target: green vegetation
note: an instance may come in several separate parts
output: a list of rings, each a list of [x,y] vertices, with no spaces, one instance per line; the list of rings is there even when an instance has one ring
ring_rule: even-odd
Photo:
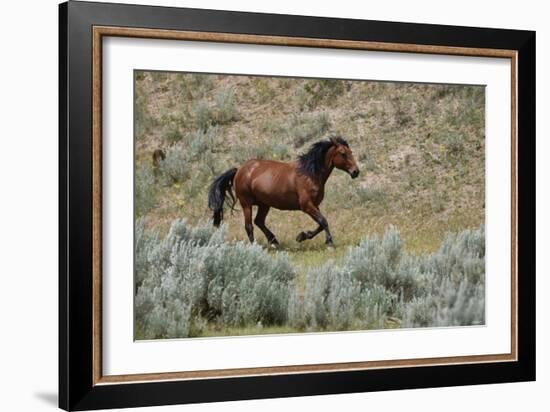
[[[331,259],[323,265],[308,270],[305,276],[298,274],[284,251],[271,253],[257,244],[242,242],[230,243],[225,241],[226,225],[217,231],[209,224],[192,227],[180,220],[175,220],[164,238],[157,231],[146,229],[144,221],[139,219],[136,226],[136,339],[150,339],[242,334],[285,333],[409,327],[476,325],[484,324],[485,258],[484,228],[448,235],[437,253],[414,256],[407,254],[398,230],[390,226],[383,237],[365,237],[358,246],[349,249],[338,264]]]
[[[216,230],[209,224],[193,228],[178,220],[173,223],[168,234],[162,240],[156,232],[148,232],[139,220],[136,225],[136,281],[137,285],[136,302],[136,318],[142,338],[174,338],[200,335],[204,327],[211,321],[228,326],[243,326],[260,323],[267,326],[285,324],[287,320],[287,306],[295,274],[286,254],[282,253],[271,256],[257,244],[252,245],[242,242],[231,244],[224,241],[224,229]]]
[[[207,207],[207,186],[219,174],[252,158],[292,161],[312,143],[333,133],[343,134],[349,142],[361,170],[359,178],[352,180],[345,173],[335,170],[327,183],[321,208],[330,225],[336,245],[336,250],[326,251],[323,234],[298,244],[294,239],[301,230],[313,230],[316,224],[304,213],[271,210],[266,224],[277,236],[295,274],[297,296],[290,292],[288,305],[303,313],[320,305],[303,301],[307,288],[314,288],[311,272],[317,269],[318,287],[328,287],[331,272],[345,262],[349,247],[358,247],[364,239],[384,235],[389,226],[398,227],[403,251],[410,259],[437,253],[449,232],[457,233],[484,225],[485,172],[484,88],[477,86],[440,85],[191,74],[136,71],[135,131],[136,135],[135,212],[147,231],[157,232],[158,240],[166,237],[174,221],[184,218],[193,228],[212,218]],[[362,295],[366,293],[382,307],[392,302],[392,316],[399,320],[398,325],[421,324],[418,319],[429,315],[429,307],[442,304],[414,296],[408,307],[414,303],[417,315],[401,313],[386,293],[374,287],[367,292],[359,288]],[[209,320],[206,324],[191,322],[190,335],[216,336],[247,329],[265,334],[267,330],[297,330],[287,324],[227,324],[222,328]],[[225,213],[225,244],[234,245],[247,240],[239,205],[237,211]],[[300,320],[286,314],[303,328],[321,328],[345,322],[332,316],[330,310],[323,315]],[[338,316],[347,316],[351,328],[359,327],[355,318],[343,306]],[[153,168],[152,152],[161,148],[166,156]],[[263,235],[256,227],[255,236],[260,246],[268,246]],[[461,291],[459,283],[452,284],[455,292]],[[356,285],[347,291],[354,297]],[[340,274],[343,285],[348,275]],[[157,336],[171,335],[165,331]]]
[[[358,179],[353,180],[336,170],[327,183],[325,199],[321,206],[330,224],[338,248],[356,244],[367,234],[381,234],[389,224],[398,227],[411,253],[422,253],[436,250],[447,232],[476,227],[484,222],[484,87],[301,79],[146,72],[136,72],[136,162],[137,216],[147,216],[153,226],[166,232],[172,220],[184,217],[193,225],[210,217],[205,203],[207,186],[216,175],[251,158],[292,161],[312,143],[334,132],[343,134],[349,141],[362,172]],[[313,228],[315,224],[306,215],[296,212],[271,211],[267,222],[297,264],[322,261],[323,257],[310,259],[312,253],[324,253],[322,236],[299,245],[293,241],[299,231]],[[161,148],[167,155],[155,185],[146,188],[138,177],[142,176],[150,183],[152,174],[147,172],[153,150]],[[229,239],[246,240],[241,213],[226,213]],[[258,242],[265,244],[262,234],[256,230]],[[303,93],[313,102],[305,104]]]

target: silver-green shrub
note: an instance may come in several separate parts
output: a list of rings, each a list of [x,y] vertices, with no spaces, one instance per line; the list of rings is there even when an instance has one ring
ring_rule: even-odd
[[[134,265],[136,278],[135,281],[137,288],[143,282],[145,275],[150,271],[150,255],[160,241],[158,231],[146,230],[146,221],[142,218],[138,218],[136,222],[135,229],[134,243],[136,252],[139,251],[139,253],[135,253]]]
[[[428,274],[426,278],[430,281],[425,283],[425,292],[403,309],[403,326],[409,327],[428,326],[447,326],[480,325],[485,323],[485,238],[484,225],[476,230],[466,230],[457,234],[449,234],[444,241],[440,250],[422,261],[420,269]]]
[[[159,168],[161,177],[164,184],[169,184],[184,180],[188,177],[191,169],[188,159],[187,146],[181,143],[180,143],[167,147],[165,150],[165,159],[159,162]]]
[[[304,298],[300,294],[299,290],[296,287],[290,294],[288,304],[288,315],[287,313],[288,321],[288,325],[299,330],[305,329],[307,325]]]
[[[210,224],[192,227],[180,220],[173,222],[167,235],[162,239],[155,233],[148,233],[142,220],[137,222],[136,233],[136,277],[137,289],[135,301],[135,312],[138,338],[144,339],[188,337],[194,322],[202,322],[205,317],[224,326],[269,325],[284,325],[287,321],[287,311],[290,295],[295,288],[294,283],[295,273],[285,253],[278,253],[272,256],[259,245],[240,242],[233,244],[224,242],[225,227],[215,231]]]
[[[194,123],[197,129],[204,131],[208,130],[209,127],[217,125],[223,125],[231,122],[237,120],[237,105],[235,93],[233,89],[229,87],[221,90],[214,96],[213,103],[203,99],[197,102],[193,109],[193,115]]]
[[[329,115],[325,112],[317,112],[319,113],[303,114],[297,114],[292,116],[291,120],[286,129],[286,133],[293,142],[295,148],[301,147],[314,139],[320,139],[329,129],[331,125]]]
[[[461,281],[464,276],[472,283],[484,282],[485,266],[485,238],[484,225],[477,230],[466,230],[457,234],[449,234],[444,241],[439,251],[428,259],[426,263],[428,271],[432,271],[440,276],[446,276],[456,280]]]
[[[194,107],[192,112],[195,126],[200,130],[207,130],[212,124],[213,110],[208,103],[204,100],[199,100]]]
[[[481,325],[485,323],[485,289],[483,283],[473,284],[464,279],[458,286],[448,280],[444,280],[438,290],[439,294],[432,294],[417,298],[407,304],[404,308],[402,327],[427,327]]]
[[[185,136],[181,142],[171,145],[165,149],[165,158],[159,162],[159,168],[161,177],[164,184],[170,184],[176,182],[180,182],[190,178],[192,170],[197,167],[196,161],[200,159],[199,164],[208,164],[207,158],[215,144],[218,132],[218,127],[212,127],[205,131],[201,130],[197,130]]]
[[[346,258],[345,265],[354,278],[358,280],[363,288],[378,285],[382,286],[390,292],[407,298],[412,296],[418,288],[422,278],[416,259],[404,253],[402,240],[399,231],[391,225],[382,238],[376,236],[364,238],[357,247],[350,250]]]
[[[220,315],[225,325],[240,325],[255,324],[260,321],[263,325],[278,324],[284,324],[287,319],[287,311],[289,296],[292,289],[295,274],[286,254],[278,253],[272,256],[259,245],[242,242],[234,244],[223,243],[212,249],[209,257],[205,261],[205,271],[208,275],[208,284],[207,299],[208,309]]]
[[[235,120],[237,116],[236,96],[234,90],[230,87],[220,90],[214,97],[215,107],[213,120],[214,124],[221,124],[221,125],[229,123]]]
[[[361,299],[358,311],[361,327],[365,329],[380,329],[385,327],[386,321],[390,314],[395,313],[395,308],[398,299],[397,295],[380,285],[375,285],[364,287],[361,293],[360,299]]]
[[[305,305],[306,320],[310,323],[313,328],[317,328],[335,330],[343,330],[349,328],[358,315],[357,311],[360,301],[360,289],[359,282],[353,278],[352,274],[348,271],[331,263],[329,263],[319,268],[313,270],[308,273],[304,307]]]
[[[351,248],[340,264],[332,262],[307,271],[305,290],[297,287],[295,272],[286,253],[271,254],[257,244],[224,242],[225,226],[216,231],[209,223],[193,227],[180,220],[173,222],[165,237],[147,228],[146,221],[139,219],[136,224],[136,288],[135,307],[137,336],[142,339],[194,336],[210,324],[220,327],[238,327],[278,325],[313,331],[328,330],[370,329],[392,327],[423,327],[479,325],[485,323],[485,250],[484,227],[448,235],[438,251],[428,255],[414,256],[406,253],[398,230],[391,226],[383,236],[365,237],[358,246]]]
[[[179,74],[172,74],[179,77],[179,93],[180,97],[188,100],[203,98],[207,92],[211,90],[214,85],[215,76],[210,74],[189,74],[177,73]]]
[[[200,158],[203,153],[207,151],[211,151],[216,143],[219,130],[218,127],[212,127],[205,131],[198,130],[188,136],[188,156],[189,160],[194,160]]]
[[[135,213],[137,217],[142,216],[154,207],[156,203],[155,178],[153,169],[149,164],[145,164],[136,168],[135,175],[135,192],[134,196],[135,200]]]
[[[330,264],[309,270],[303,304],[299,303],[299,295],[293,296],[289,310],[289,318],[293,324],[316,330],[341,330],[350,328],[421,327],[479,325],[485,323],[485,245],[484,226],[476,230],[467,230],[457,234],[448,234],[439,251],[429,255],[413,256],[406,253],[398,230],[391,226],[382,237],[374,236],[364,238],[357,247],[351,248],[340,265]],[[302,305],[305,314],[301,317],[297,311]]]

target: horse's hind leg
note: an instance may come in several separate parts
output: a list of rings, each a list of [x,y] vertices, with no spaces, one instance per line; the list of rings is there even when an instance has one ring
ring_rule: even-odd
[[[274,234],[269,230],[265,224],[265,220],[269,211],[270,207],[265,205],[258,205],[258,211],[254,220],[254,222],[263,232],[267,239],[269,244],[275,245],[279,244]]]
[[[243,210],[244,217],[245,223],[245,229],[249,239],[252,244],[254,241],[253,227],[252,220],[252,205],[241,202],[241,203]]]

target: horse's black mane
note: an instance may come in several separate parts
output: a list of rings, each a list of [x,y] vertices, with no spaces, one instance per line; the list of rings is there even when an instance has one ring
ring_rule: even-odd
[[[298,160],[299,164],[298,170],[302,173],[311,176],[319,176],[325,169],[325,159],[327,151],[334,145],[332,141],[333,140],[349,148],[348,142],[340,136],[335,136],[328,140],[322,140],[317,142],[312,145],[307,152],[299,156]]]

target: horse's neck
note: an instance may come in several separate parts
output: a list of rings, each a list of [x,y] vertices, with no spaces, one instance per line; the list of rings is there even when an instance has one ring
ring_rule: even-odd
[[[320,179],[320,183],[324,186],[324,185],[330,176],[334,168],[333,163],[332,165],[333,155],[333,148],[332,148],[327,151],[325,159],[325,167],[321,175]]]
[[[321,175],[319,179],[319,182],[323,187],[330,176],[332,172],[334,167],[332,166],[327,166]]]

